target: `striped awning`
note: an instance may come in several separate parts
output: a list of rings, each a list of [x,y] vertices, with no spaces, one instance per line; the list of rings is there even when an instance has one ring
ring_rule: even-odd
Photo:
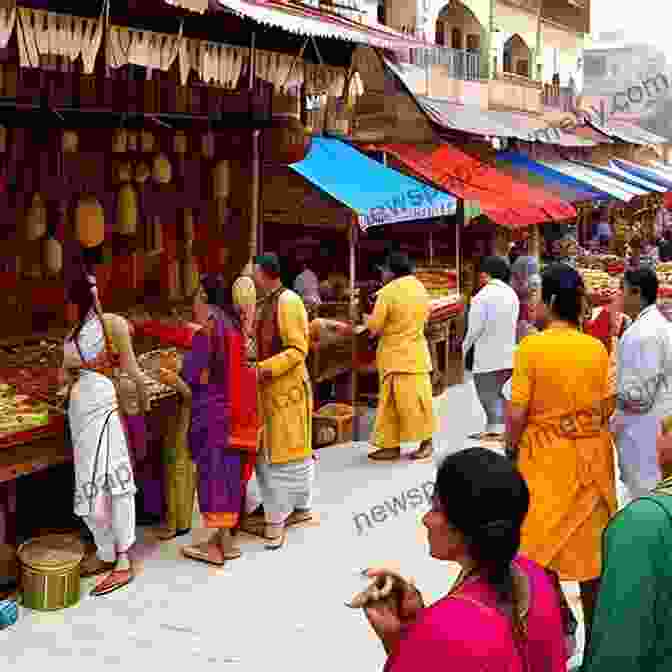
[[[338,39],[389,50],[398,51],[428,47],[427,43],[423,41],[382,26],[371,27],[334,14],[327,14],[316,7],[305,4],[283,2],[279,0],[216,0],[221,9],[228,10],[240,16],[248,18],[258,23],[279,28],[295,34],[318,37]]]

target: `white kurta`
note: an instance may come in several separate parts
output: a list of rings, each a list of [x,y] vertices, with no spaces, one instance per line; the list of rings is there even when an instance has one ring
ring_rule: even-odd
[[[463,352],[465,356],[471,345],[475,346],[473,373],[484,373],[513,368],[513,356],[516,345],[516,336],[520,305],[517,295],[509,285],[499,280],[492,280],[473,297],[470,305],[468,317],[468,329],[463,344]]]
[[[616,442],[622,478],[632,497],[638,497],[648,493],[661,479],[656,452],[656,439],[661,420],[672,413],[672,326],[654,305],[644,309],[619,340],[617,355],[617,388],[619,408],[616,413],[623,428],[617,435]],[[624,404],[637,406],[641,413],[628,413],[622,408]]]

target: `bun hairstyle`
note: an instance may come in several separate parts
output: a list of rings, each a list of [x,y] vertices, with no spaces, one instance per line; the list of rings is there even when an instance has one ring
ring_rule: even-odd
[[[542,302],[550,307],[555,317],[580,327],[583,316],[586,312],[587,300],[584,281],[579,273],[569,265],[561,263],[556,263],[547,268],[542,274]]]
[[[68,301],[77,306],[79,321],[72,335],[73,340],[77,339],[86,320],[91,310],[94,308],[96,296],[95,289],[95,276],[92,265],[88,264],[81,253],[73,255],[66,271],[67,283],[67,293]]]
[[[436,484],[437,495],[442,509],[451,525],[460,531],[464,537],[469,555],[491,585],[496,589],[501,602],[510,607],[514,635],[518,641],[525,637],[525,630],[520,617],[520,604],[522,596],[517,594],[512,572],[512,562],[518,553],[521,539],[521,528],[529,508],[530,496],[526,482],[520,473],[508,459],[484,448],[477,447],[461,451],[445,458],[438,470]]]

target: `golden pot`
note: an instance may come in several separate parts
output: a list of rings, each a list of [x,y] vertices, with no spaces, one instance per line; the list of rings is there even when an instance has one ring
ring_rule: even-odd
[[[17,554],[21,563],[21,582],[24,607],[41,611],[51,611],[71,607],[78,603],[80,596],[80,564],[84,556],[84,548],[80,539],[74,535],[50,535],[27,541],[19,547]]]

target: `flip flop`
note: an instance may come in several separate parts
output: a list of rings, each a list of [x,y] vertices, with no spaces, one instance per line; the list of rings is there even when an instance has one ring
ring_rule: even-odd
[[[278,550],[284,546],[286,539],[286,532],[284,528],[281,533],[278,537],[272,538],[266,538],[270,540],[264,545],[267,550]]]
[[[477,441],[482,440],[485,438],[486,434],[485,432],[481,432],[479,433],[471,434],[466,437],[470,440],[475,440]]]
[[[308,510],[302,511],[298,511],[296,510],[289,514],[289,515],[285,522],[285,526],[288,527],[302,523],[311,521],[313,518],[312,511]]]
[[[187,535],[191,532],[191,528],[181,529],[177,529],[159,528],[155,534],[158,539],[162,541],[166,541],[174,539],[178,537]]]
[[[182,554],[186,557],[193,560],[220,567],[225,565],[227,559],[229,560],[238,558],[242,555],[239,550],[235,556],[232,552],[228,558],[219,548],[222,558],[221,560],[215,560],[209,552],[204,550],[199,546],[188,546],[182,548]]]
[[[397,461],[401,458],[401,453],[400,448],[382,448],[368,454],[368,459],[372,461],[384,462],[388,462]]]
[[[97,597],[107,595],[129,585],[134,580],[134,576],[131,570],[113,570],[106,578],[91,591],[90,595],[93,597]],[[115,574],[122,574],[127,575],[126,579],[114,582],[105,587],[108,580],[112,578]]]
[[[101,575],[113,571],[116,565],[116,561],[108,563],[101,561],[97,558],[93,560],[86,558],[80,567],[80,578],[88,578]]]

